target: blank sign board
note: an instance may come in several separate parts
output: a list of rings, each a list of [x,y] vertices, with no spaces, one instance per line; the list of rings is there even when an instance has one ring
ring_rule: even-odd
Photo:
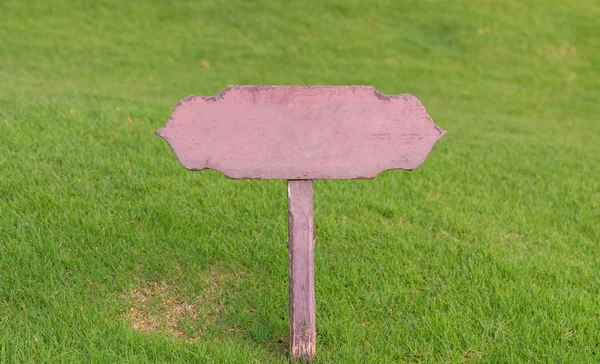
[[[369,179],[388,169],[414,170],[423,162],[433,146],[445,133],[435,125],[417,98],[407,94],[387,96],[376,91],[373,87],[358,86],[233,86],[213,97],[189,96],[177,105],[165,126],[156,133],[168,142],[184,167],[193,170],[208,168],[218,170],[229,178],[294,179]]]

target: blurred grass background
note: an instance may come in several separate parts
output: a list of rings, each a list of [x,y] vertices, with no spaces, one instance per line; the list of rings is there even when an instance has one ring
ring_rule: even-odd
[[[600,4],[596,1],[311,1],[64,1],[0,1],[0,362],[288,362],[286,194],[285,181],[231,181],[214,171],[184,171],[167,145],[151,133],[162,126],[179,100],[188,95],[214,95],[228,85],[313,84],[371,85],[386,94],[412,93],[420,99],[436,123],[450,133],[438,143],[425,163],[414,172],[389,171],[370,181],[318,181],[315,187],[317,335],[317,362],[362,363],[405,362],[593,362],[600,360],[600,231],[600,146],[600,41],[599,34]]]

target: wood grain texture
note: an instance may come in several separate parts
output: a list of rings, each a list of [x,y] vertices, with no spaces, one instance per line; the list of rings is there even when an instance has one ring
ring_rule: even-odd
[[[316,331],[314,281],[314,239],[313,216],[313,192],[312,181],[288,181],[288,241],[289,263],[289,299],[290,305],[289,309],[290,323],[290,353],[293,358],[307,361],[315,355],[316,349]]]
[[[168,122],[155,133],[167,141],[183,166],[191,170],[214,169],[231,178],[293,179],[371,179],[383,171],[391,169],[413,170],[423,162],[433,146],[445,133],[435,125],[417,98],[407,94],[386,96],[367,86],[230,86],[215,97],[190,96],[181,101],[175,108]]]

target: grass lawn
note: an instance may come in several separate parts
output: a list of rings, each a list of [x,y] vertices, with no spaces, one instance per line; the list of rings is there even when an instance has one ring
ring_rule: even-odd
[[[229,84],[368,84],[387,94],[412,93],[420,99],[437,125],[448,132],[421,167],[413,172],[389,171],[370,181],[315,181],[317,363],[472,362],[554,362],[587,363],[600,361],[600,3],[594,0],[378,1],[339,0],[257,1],[46,1],[0,0],[0,362],[146,362],[284,363],[288,361],[287,221],[285,181],[232,181],[213,171],[189,172],[180,166],[167,144],[152,133],[163,125],[177,102],[187,95],[215,95]]]

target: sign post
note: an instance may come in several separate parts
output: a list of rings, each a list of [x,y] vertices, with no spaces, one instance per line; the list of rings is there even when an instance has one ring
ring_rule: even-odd
[[[313,209],[313,189],[311,180],[289,180],[288,185],[288,242],[289,264],[289,282],[290,352],[293,358],[303,358],[308,360],[315,355],[316,345],[316,329],[314,283],[314,246]]]
[[[388,96],[377,92],[373,87],[359,86],[230,86],[215,97],[190,96],[184,99],[176,106],[167,123],[155,132],[170,145],[182,165],[189,170],[215,169],[230,178],[281,179],[288,180],[288,216],[290,353],[292,358],[308,361],[315,355],[316,341],[314,280],[313,179],[369,179],[386,170],[393,169],[413,170],[425,160],[435,143],[446,133],[435,125],[417,98],[407,94]]]

